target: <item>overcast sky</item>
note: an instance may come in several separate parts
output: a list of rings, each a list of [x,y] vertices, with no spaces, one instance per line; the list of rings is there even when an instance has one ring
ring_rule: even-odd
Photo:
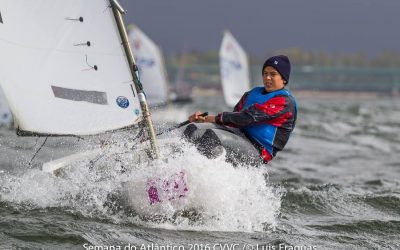
[[[363,52],[373,55],[386,49],[400,50],[400,0],[119,0],[128,13],[125,17],[126,23],[134,23],[158,43],[166,54],[174,53],[192,49],[201,51],[218,50],[224,29],[229,29],[241,44],[243,48],[253,55],[262,56],[275,50],[283,48],[301,48],[309,50],[325,50],[332,53]]]

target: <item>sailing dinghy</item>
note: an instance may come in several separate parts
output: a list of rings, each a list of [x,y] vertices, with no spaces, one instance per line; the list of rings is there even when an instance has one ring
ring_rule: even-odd
[[[135,25],[131,25],[129,31],[129,40],[135,60],[139,69],[140,79],[146,91],[146,97],[147,101],[150,106],[157,106],[165,104],[168,102],[168,96],[169,92],[168,87],[168,82],[165,67],[164,59],[160,48],[140,29]]]
[[[244,50],[233,36],[229,31],[225,31],[223,37],[219,53],[221,82],[223,90],[224,97],[226,104],[230,107],[234,107],[246,91],[250,90],[250,84],[249,67],[247,55]]]
[[[19,135],[52,136],[63,136],[67,135],[78,136],[97,134],[126,128],[143,122],[150,145],[147,151],[151,159],[160,158],[154,129],[142,85],[138,76],[138,70],[128,40],[122,17],[124,11],[116,0],[39,0],[35,1],[16,0],[2,2],[0,9],[1,20],[0,25],[0,80],[11,109]],[[184,196],[187,191],[184,173],[171,176],[183,185],[178,188],[172,187],[173,194],[167,193],[170,187],[165,185],[165,180],[155,178],[154,182],[149,182],[146,190],[150,204],[160,203],[163,196],[167,199]],[[103,153],[100,149],[71,156],[54,161],[45,168],[48,172],[53,172],[78,159]]]

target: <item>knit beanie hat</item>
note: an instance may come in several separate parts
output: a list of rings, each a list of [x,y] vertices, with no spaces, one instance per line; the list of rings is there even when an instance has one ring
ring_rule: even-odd
[[[288,57],[284,55],[277,55],[279,56],[275,56],[271,57],[265,61],[264,66],[263,64],[262,72],[264,71],[265,67],[270,66],[277,70],[285,81],[286,81],[286,84],[289,83],[290,72],[291,70],[291,65]]]

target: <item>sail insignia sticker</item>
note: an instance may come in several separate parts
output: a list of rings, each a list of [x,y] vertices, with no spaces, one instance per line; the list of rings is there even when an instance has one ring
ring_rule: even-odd
[[[61,87],[52,85],[51,87],[54,95],[54,97],[68,100],[80,102],[80,101],[103,105],[108,105],[107,97],[107,93],[98,91],[93,91],[74,89]]]
[[[126,97],[122,96],[118,96],[120,97],[117,97],[116,101],[119,107],[123,108],[127,108],[129,105],[129,101]]]

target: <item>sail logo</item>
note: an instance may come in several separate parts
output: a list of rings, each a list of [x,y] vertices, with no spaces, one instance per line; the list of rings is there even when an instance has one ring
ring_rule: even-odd
[[[242,69],[242,66],[240,62],[233,60],[227,59],[223,59],[222,62],[222,66],[221,68],[222,72],[221,72],[224,76],[228,77],[233,71],[238,71]]]
[[[138,57],[137,59],[137,63],[139,68],[152,67],[156,64],[154,59],[148,58]]]
[[[141,46],[141,44],[140,40],[134,40],[132,43],[134,48],[137,50],[139,50]]]
[[[223,60],[222,62],[223,66],[231,68],[236,70],[240,70],[242,67],[240,62],[238,61],[228,59],[224,58],[226,59],[221,59]]]
[[[226,47],[226,52],[232,55],[237,58],[241,55],[238,55],[241,53],[238,50],[238,46],[234,46],[236,45],[231,42],[230,42],[226,45],[225,49]]]
[[[241,64],[239,62],[235,61],[230,61],[230,66],[236,70],[240,70],[241,68]]]
[[[229,52],[231,52],[229,51],[234,49],[234,45],[233,47],[232,43],[229,42],[226,47],[226,51]]]
[[[129,101],[126,97],[122,96],[118,96],[120,97],[117,97],[116,101],[118,106],[122,108],[127,108],[129,105]]]

